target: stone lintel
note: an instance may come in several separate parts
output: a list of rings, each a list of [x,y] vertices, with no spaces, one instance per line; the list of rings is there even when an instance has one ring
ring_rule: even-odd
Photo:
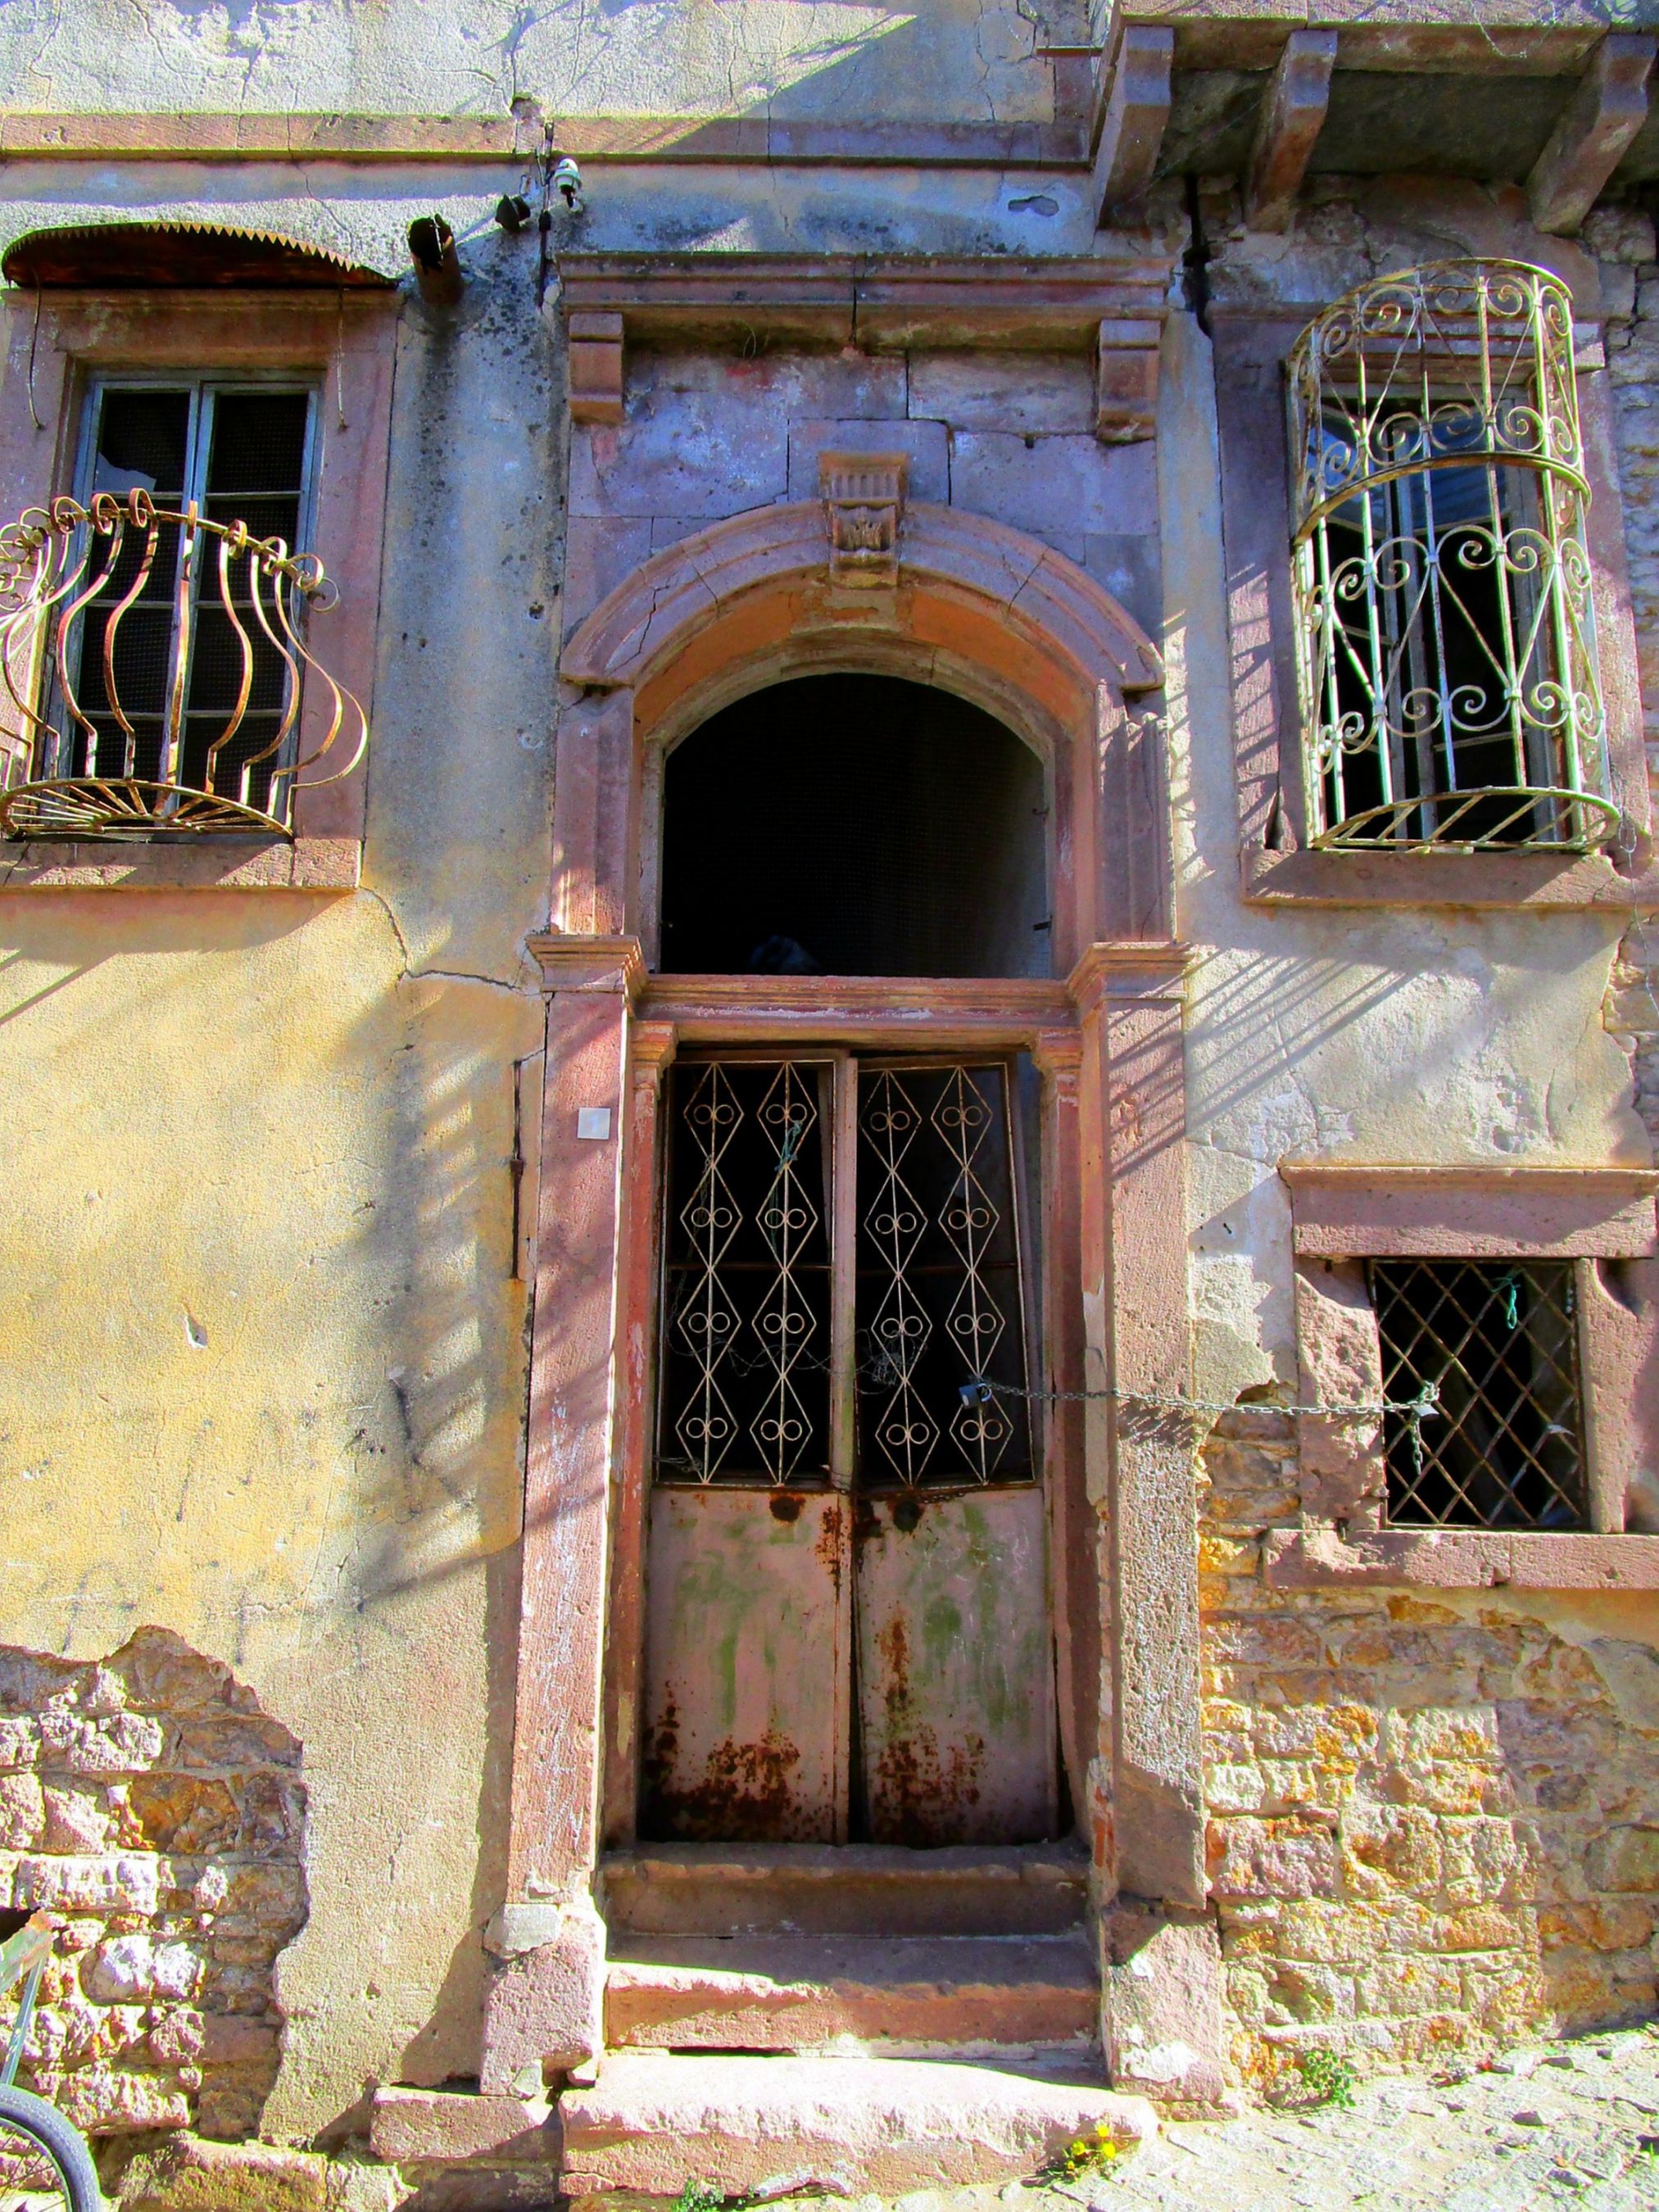
[[[1270,1531],[1263,1541],[1263,1577],[1268,1588],[1288,1590],[1342,1587],[1510,1588],[1540,1591],[1626,1591],[1659,1589],[1659,1536],[1632,1534],[1508,1533],[1461,1529],[1387,1529],[1346,1542],[1331,1528]]]
[[[1291,1194],[1295,1249],[1299,1255],[1326,1257],[1643,1257],[1655,1249],[1655,1193],[1659,1190],[1659,1170],[1640,1166],[1462,1163],[1431,1165],[1286,1159],[1279,1170]]]

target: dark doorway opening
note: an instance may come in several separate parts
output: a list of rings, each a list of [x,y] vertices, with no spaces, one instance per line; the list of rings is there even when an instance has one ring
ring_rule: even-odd
[[[668,757],[665,781],[660,969],[675,973],[780,972],[933,976],[1042,976],[1050,973],[1045,776],[1039,759],[1008,727],[966,701],[919,684],[877,676],[834,675],[795,679],[753,694],[716,714]]]

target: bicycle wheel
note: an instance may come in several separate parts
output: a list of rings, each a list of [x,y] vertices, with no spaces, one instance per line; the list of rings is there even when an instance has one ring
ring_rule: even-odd
[[[0,2212],[104,2212],[104,2202],[90,2154],[82,2136],[55,2106],[33,2094],[15,2087],[0,2087]]]

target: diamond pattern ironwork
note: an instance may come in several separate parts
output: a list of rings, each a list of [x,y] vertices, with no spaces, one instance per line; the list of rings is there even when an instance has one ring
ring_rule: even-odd
[[[1574,1274],[1571,1262],[1372,1261],[1370,1275],[1381,1340],[1384,1399],[1407,1401],[1428,1382],[1438,1386],[1438,1408],[1420,1424],[1399,1413],[1384,1418],[1389,1520],[1393,1524],[1563,1529],[1584,1525],[1584,1462]]]
[[[811,1185],[823,1170],[815,1143],[820,1119],[811,1067],[792,1062],[758,1065],[715,1062],[687,1067],[674,1120],[676,1198],[671,1258],[664,1425],[679,1449],[662,1460],[660,1473],[706,1484],[723,1477],[757,1475],[776,1486],[823,1471],[806,1463],[825,1437],[822,1236],[823,1212]]]
[[[862,1370],[864,1479],[870,1485],[979,1482],[1024,1476],[1014,1448],[1026,1432],[1023,1409],[1004,1399],[964,1398],[962,1386],[993,1376],[1018,1391],[1025,1382],[1005,1078],[1001,1067],[951,1066],[872,1071],[861,1081],[860,1119],[865,1182],[861,1189],[860,1333],[866,1348]]]

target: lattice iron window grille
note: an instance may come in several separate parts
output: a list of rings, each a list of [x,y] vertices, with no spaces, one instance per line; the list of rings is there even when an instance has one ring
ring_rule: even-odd
[[[1585,1526],[1585,1472],[1575,1273],[1572,1261],[1373,1261],[1369,1271],[1381,1342],[1384,1400],[1407,1401],[1428,1382],[1438,1387],[1437,1407],[1419,1423],[1396,1411],[1384,1416],[1389,1521],[1393,1525],[1567,1530]]]
[[[1027,1407],[1018,1396],[988,1402],[964,1396],[963,1385],[983,1376],[1020,1392],[1028,1373],[1018,1180],[1007,1068],[1003,1063],[854,1063],[843,1055],[820,1060],[735,1057],[682,1061],[671,1072],[665,1169],[657,1481],[800,1488],[854,1484],[862,1489],[969,1488],[1035,1479]]]
[[[94,392],[82,499],[60,498],[0,530],[0,836],[86,839],[231,830],[290,833],[295,789],[339,780],[356,765],[368,737],[362,708],[307,649],[307,616],[337,597],[316,556],[292,550],[303,526],[309,472],[312,397],[307,391],[137,386],[107,386]]]
[[[1571,294],[1547,271],[1510,261],[1459,260],[1404,271],[1361,286],[1316,318],[1300,338],[1289,362],[1295,602],[1313,844],[1384,848],[1595,848],[1618,832],[1620,812],[1610,798],[1585,524],[1589,495],[1576,393]]]

